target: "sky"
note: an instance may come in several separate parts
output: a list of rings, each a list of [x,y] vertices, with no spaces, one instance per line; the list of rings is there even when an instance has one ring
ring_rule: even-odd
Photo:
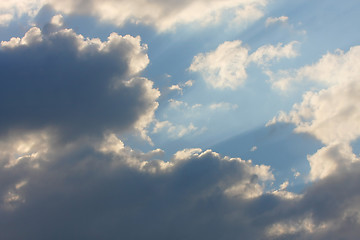
[[[357,239],[360,234],[360,93],[360,34],[358,30],[360,2],[356,0],[299,0],[295,1],[277,0],[132,0],[1,0],[0,8],[0,238],[9,240],[32,239],[157,239],[182,239],[317,240]]]

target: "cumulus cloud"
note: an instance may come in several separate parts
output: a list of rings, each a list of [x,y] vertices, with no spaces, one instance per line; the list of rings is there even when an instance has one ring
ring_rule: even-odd
[[[289,89],[291,85],[305,80],[322,84],[324,86],[330,86],[335,85],[341,82],[355,81],[360,76],[360,70],[356,67],[360,60],[360,46],[353,46],[346,53],[342,50],[338,49],[333,53],[328,53],[322,56],[320,60],[312,65],[308,65],[298,69],[282,70],[277,73],[270,73],[274,87],[278,88],[285,91]]]
[[[159,159],[163,151],[159,149],[146,153],[136,151],[127,146],[113,133],[105,135],[100,141],[83,140],[69,144],[53,141],[51,132],[46,131],[25,136],[15,134],[0,142],[1,153],[9,153],[10,159],[1,158],[0,179],[2,183],[0,187],[0,230],[6,239],[47,239],[55,237],[85,239],[112,239],[116,237],[136,239],[152,238],[165,239],[181,236],[198,240],[200,236],[208,239],[233,239],[235,235],[250,239],[352,239],[359,234],[360,212],[360,192],[358,188],[360,166],[355,164],[351,169],[344,169],[319,181],[309,188],[300,196],[286,192],[287,181],[276,192],[266,192],[266,185],[274,180],[270,167],[262,165],[254,165],[251,161],[238,158],[224,157],[210,150],[204,151],[198,148],[178,151],[169,162]],[[25,159],[10,167],[5,167],[17,148],[18,154],[39,153],[30,161]],[[34,167],[33,162],[38,162],[38,166]]]
[[[0,120],[0,134],[18,129],[31,130],[39,130],[47,128],[57,130],[59,135],[72,138],[87,135],[99,135],[108,130],[121,131],[129,129],[136,129],[146,139],[146,127],[153,120],[154,112],[159,104],[155,101],[159,95],[159,91],[153,88],[153,84],[150,80],[140,77],[141,71],[148,65],[147,46],[141,43],[140,37],[124,36],[112,33],[104,43],[99,39],[89,39],[77,34],[72,29],[60,29],[53,32],[54,28],[50,27],[43,31],[36,27],[32,27],[22,38],[13,38],[8,41],[1,42],[0,61],[3,68],[0,74],[2,86],[0,90],[0,110],[3,116]],[[57,28],[61,25],[61,16],[53,18]]]
[[[304,67],[299,70],[299,74],[315,81],[325,82],[328,87],[318,91],[309,91],[304,94],[302,102],[295,104],[289,114],[282,113],[271,121],[286,121],[296,123],[296,131],[310,133],[326,144],[343,143],[348,143],[357,139],[360,135],[359,127],[360,117],[360,109],[357,103],[360,99],[358,93],[360,86],[358,80],[360,73],[356,66],[360,55],[360,47],[352,47],[348,53],[339,55],[327,54],[321,58],[318,62],[313,65]]]
[[[9,168],[3,168],[5,163],[2,158],[0,196],[2,201],[0,205],[2,237],[17,239],[27,238],[42,239],[55,237],[85,239],[112,239],[116,237],[136,239],[150,238],[165,239],[181,236],[188,236],[192,239],[202,236],[212,239],[226,239],[246,229],[238,221],[244,222],[245,206],[263,192],[266,182],[274,179],[268,166],[256,165],[242,159],[223,157],[210,150],[192,149],[180,151],[168,163],[158,159],[161,150],[144,153],[133,150],[125,145],[115,135],[111,134],[104,137],[103,141],[82,141],[72,145],[47,142],[48,151],[38,155],[40,164],[38,168],[27,166],[25,161]],[[22,136],[14,136],[12,143],[16,148]],[[232,225],[228,231],[221,231],[228,223]],[[39,144],[39,149],[34,145],[32,151],[43,149]],[[17,225],[17,230],[11,227]]]
[[[280,42],[277,46],[269,45],[265,45],[259,48],[250,55],[247,47],[243,46],[241,41],[237,40],[234,41],[227,41],[218,46],[216,50],[206,53],[201,53],[194,57],[189,70],[195,72],[199,72],[207,83],[214,88],[218,88],[223,89],[227,88],[234,89],[244,84],[247,77],[246,69],[250,63],[255,63],[261,66],[265,67],[273,61],[277,61],[282,58],[292,58],[297,56],[296,45],[299,43],[295,41],[285,45]]]
[[[360,137],[360,108],[358,107],[360,86],[359,81],[360,73],[356,66],[360,56],[360,48],[357,46],[352,48],[346,53],[339,51],[334,54],[329,53],[325,55],[316,63],[312,65],[303,67],[296,71],[298,78],[306,78],[312,81],[320,82],[326,88],[316,91],[308,91],[303,96],[302,102],[295,104],[289,113],[281,113],[268,123],[270,124],[280,122],[293,122],[296,126],[295,131],[311,134],[325,144],[323,148],[318,150],[314,155],[308,157],[311,168],[310,177],[312,180],[320,178],[324,178],[343,168],[347,168],[351,167],[353,163],[359,161],[349,145]]]
[[[359,46],[354,46],[346,53],[338,50],[334,53],[327,53],[315,64],[289,71],[284,71],[283,74],[288,74],[287,83],[303,80],[314,81],[324,89],[308,91],[304,94],[301,102],[294,105],[289,113],[282,112],[268,123],[273,124],[280,122],[288,122],[295,123],[295,132],[304,132],[312,135],[323,142],[324,146],[315,153],[307,156],[311,168],[308,179],[314,182],[313,186],[309,187],[301,198],[296,201],[297,207],[292,209],[285,218],[279,219],[267,228],[267,236],[277,239],[352,239],[359,235],[360,216],[358,209],[360,202],[359,188],[355,186],[360,175],[359,166],[360,161],[359,156],[354,153],[351,145],[360,135],[358,131],[360,118],[359,117],[360,109],[358,108],[359,72],[356,68],[359,54]],[[301,175],[294,170],[295,177]],[[279,83],[284,83],[284,79],[280,79]]]
[[[235,10],[241,11],[238,15],[242,21],[254,20],[254,12],[257,16],[261,15],[263,9],[267,4],[267,0],[228,0],[224,1],[218,0],[212,0],[180,1],[182,2],[158,0],[154,1],[144,0],[127,1],[123,0],[85,0],[65,0],[61,1],[51,0],[8,0],[0,2],[0,12],[4,18],[11,18],[20,17],[24,15],[33,16],[38,12],[40,8],[47,4],[51,6],[57,11],[67,14],[91,15],[96,17],[103,21],[109,22],[120,26],[128,22],[145,24],[154,26],[160,31],[172,29],[179,24],[185,24],[197,22],[203,24],[211,23],[218,21],[224,11]]]

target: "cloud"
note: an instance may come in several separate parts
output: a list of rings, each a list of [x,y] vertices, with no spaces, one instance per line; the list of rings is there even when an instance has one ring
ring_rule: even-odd
[[[230,109],[234,110],[238,108],[238,105],[237,104],[233,104],[226,102],[220,102],[218,103],[214,103],[209,106],[210,109],[213,110],[218,110],[216,109],[225,110],[230,110]]]
[[[359,47],[353,47],[346,53],[339,51],[335,54],[326,54],[316,63],[312,65],[303,67],[296,71],[299,78],[306,78],[312,81],[320,82],[325,88],[317,91],[309,91],[304,94],[301,102],[294,105],[292,109],[289,113],[281,113],[270,121],[269,124],[280,122],[290,122],[296,125],[295,131],[310,134],[317,138],[325,144],[324,148],[318,150],[314,155],[308,157],[311,168],[310,179],[314,180],[320,178],[324,178],[343,168],[350,168],[354,163],[359,161],[358,157],[354,154],[350,146],[352,142],[359,138],[360,134],[360,109],[357,104],[360,100],[358,92],[360,91],[359,77],[360,73],[356,68],[360,49]]]
[[[182,236],[197,240],[200,236],[209,239],[233,239],[234,235],[251,239],[315,239],[319,240],[348,238],[352,239],[359,234],[360,212],[360,192],[358,188],[360,167],[357,163],[349,169],[343,169],[318,181],[298,196],[286,191],[287,181],[276,192],[266,192],[265,187],[274,180],[270,167],[256,164],[237,158],[224,157],[210,150],[186,149],[177,152],[170,161],[159,160],[163,151],[159,149],[146,153],[134,150],[127,146],[114,134],[105,135],[102,140],[83,140],[69,144],[55,141],[51,132],[44,131],[24,136],[16,134],[0,142],[1,152],[12,154],[16,152],[26,154],[37,152],[32,158],[26,158],[11,167],[3,167],[9,162],[2,157],[0,163],[0,208],[1,218],[0,230],[7,239],[46,239],[56,237],[67,239],[99,239],[112,239],[116,237],[136,239],[152,238],[165,239]]]
[[[297,51],[295,47],[299,42],[293,41],[286,45],[280,43],[276,46],[270,45],[265,45],[257,49],[256,51],[249,55],[249,48],[242,46],[242,41],[236,40],[234,41],[227,41],[218,46],[216,50],[206,53],[201,53],[194,57],[189,70],[193,72],[199,72],[207,83],[214,88],[224,89],[229,88],[233,90],[240,86],[242,86],[247,78],[247,74],[246,69],[249,64],[253,62],[261,66],[266,67],[274,60],[278,61],[282,58],[292,58],[297,56]]]
[[[158,0],[154,1],[144,0],[129,1],[121,0],[85,0],[65,0],[61,1],[49,0],[9,0],[4,2],[0,3],[0,12],[3,12],[3,18],[19,18],[22,16],[34,17],[41,8],[47,4],[51,6],[57,11],[61,13],[68,14],[91,15],[96,17],[102,21],[109,22],[113,24],[121,26],[128,22],[138,23],[155,26],[160,31],[165,31],[173,29],[180,24],[187,24],[197,22],[197,23],[206,24],[217,22],[225,11],[236,10],[242,13],[237,15],[241,17],[240,21],[248,21],[254,19],[254,13],[261,16],[263,8],[267,5],[267,0],[229,0],[225,1],[217,0],[204,1],[206,0],[186,1],[170,1]]]
[[[184,136],[192,133],[199,132],[197,127],[192,123],[189,123],[188,126],[181,124],[175,124],[169,121],[156,121],[155,125],[153,129],[152,133],[158,133],[165,130],[170,138],[180,138]],[[204,131],[204,129],[200,129],[200,132]]]
[[[278,43],[277,46],[270,45],[266,45],[262,46],[249,56],[249,61],[253,62],[259,65],[265,65],[274,60],[278,61],[282,58],[293,58],[298,56],[298,51],[297,47],[300,43],[296,41],[293,41],[286,45],[281,44],[283,43]]]
[[[266,20],[265,25],[268,26],[278,23],[287,23],[288,21],[288,17],[286,16],[282,16],[278,17],[268,17]]]
[[[0,168],[2,182],[0,192],[2,202],[0,206],[1,220],[0,228],[2,235],[8,239],[18,239],[27,238],[42,239],[55,237],[85,239],[112,239],[116,237],[136,239],[150,238],[165,239],[181,236],[188,236],[192,239],[199,235],[211,239],[226,239],[243,231],[247,227],[240,224],[248,214],[243,212],[255,196],[249,194],[256,191],[256,196],[262,193],[266,182],[274,180],[269,167],[261,165],[254,165],[250,162],[235,158],[222,157],[210,150],[204,151],[200,149],[179,151],[169,163],[157,159],[153,152],[147,153],[138,152],[126,146],[114,135],[107,135],[102,142],[81,141],[71,146],[66,144],[47,142],[48,151],[37,156],[39,164],[38,168],[29,167],[25,161],[10,168]],[[22,136],[15,136],[12,142],[14,148],[20,143]],[[220,231],[226,226],[231,227],[226,231]],[[35,217],[37,221],[29,221]]]
[[[184,83],[176,84],[169,87],[169,90],[172,91],[178,91],[182,96],[184,87],[192,87],[194,82],[193,80],[189,80]]]
[[[254,4],[248,4],[243,7],[236,10],[235,16],[237,16],[233,19],[233,23],[237,24],[238,25],[245,25],[249,23],[249,22],[253,22],[263,17],[264,13],[260,7]]]
[[[148,64],[147,46],[141,43],[140,37],[124,36],[112,33],[104,43],[99,39],[89,39],[77,34],[71,29],[58,29],[59,25],[49,25],[42,31],[36,27],[31,28],[22,38],[13,38],[8,41],[1,42],[0,61],[3,68],[1,72],[0,107],[3,116],[0,120],[0,134],[19,129],[32,131],[48,128],[58,131],[59,136],[71,138],[100,135],[105,131],[123,131],[129,129],[136,129],[146,139],[146,127],[153,120],[154,112],[159,104],[155,101],[159,95],[159,91],[153,88],[153,82],[139,76]],[[57,17],[59,24],[61,23],[61,18]]]
[[[317,62],[312,65],[308,65],[298,69],[282,70],[275,74],[273,72],[271,77],[274,87],[278,88],[285,91],[289,89],[292,84],[307,80],[308,81],[322,84],[324,86],[330,86],[335,85],[341,82],[355,81],[360,76],[360,70],[356,67],[360,62],[360,46],[352,46],[346,53],[342,50],[338,49],[333,53],[328,53],[322,56]]]
[[[277,210],[282,211],[287,208],[285,213],[266,229],[267,234],[270,239],[314,239],[318,240],[333,239],[353,239],[359,234],[360,212],[358,211],[360,195],[359,189],[355,185],[359,178],[359,163],[352,165],[352,169],[340,170],[310,186],[302,197],[294,200],[285,200],[282,206]],[[276,214],[274,210],[274,215],[269,217],[274,220]]]
[[[353,141],[360,136],[359,126],[360,118],[360,109],[357,103],[360,99],[358,93],[360,86],[358,79],[360,72],[356,69],[357,63],[357,52],[360,48],[353,48],[346,54],[334,55],[328,54],[321,58],[319,62],[311,66],[302,67],[299,71],[300,73],[307,76],[315,81],[325,82],[328,87],[318,91],[309,91],[304,94],[302,102],[295,104],[289,114],[282,113],[272,121],[286,121],[296,123],[296,131],[301,132],[305,132],[313,135],[325,144],[342,143],[348,143]]]
[[[7,26],[11,21],[15,19],[19,19],[24,16],[27,16],[32,18],[36,16],[36,15],[44,4],[46,3],[46,0],[6,0],[0,2],[0,26]]]

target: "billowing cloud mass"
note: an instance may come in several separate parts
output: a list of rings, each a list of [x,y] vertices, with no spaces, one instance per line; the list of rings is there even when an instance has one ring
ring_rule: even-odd
[[[8,159],[3,157],[1,163],[0,212],[2,216],[0,220],[0,229],[5,239],[44,239],[48,238],[83,239],[112,239],[116,236],[121,238],[142,239],[147,238],[166,239],[170,237],[183,236],[192,239],[205,235],[212,239],[227,238],[245,227],[238,224],[238,220],[244,222],[245,206],[249,206],[249,202],[263,193],[266,182],[274,179],[268,166],[258,165],[236,158],[225,158],[210,150],[204,151],[200,149],[186,149],[175,154],[171,161],[156,160],[163,151],[157,150],[147,153],[138,152],[127,147],[113,134],[107,136],[101,141],[81,142],[61,145],[57,142],[48,141],[51,137],[51,133],[39,134],[25,136],[15,136],[0,144],[1,152],[8,155]],[[23,150],[28,152],[22,158],[13,162],[11,156],[18,146],[24,146]],[[221,231],[229,222],[232,226],[231,232]],[[17,226],[23,230],[6,227],[11,225]],[[211,235],[216,232],[216,237]],[[236,209],[234,213],[232,206]]]
[[[226,88],[235,89],[243,84],[247,78],[247,74],[246,69],[250,63],[255,63],[259,65],[267,66],[273,60],[279,60],[282,58],[292,58],[297,56],[296,46],[299,42],[293,41],[286,45],[280,43],[276,46],[270,45],[266,45],[262,46],[249,55],[249,48],[242,45],[242,41],[236,40],[234,41],[227,41],[218,46],[216,50],[206,53],[201,53],[194,57],[189,70],[195,72],[199,72],[207,83],[214,88],[218,88],[222,89]]]
[[[40,8],[46,4],[50,5],[57,11],[67,14],[91,15],[96,17],[103,21],[109,22],[118,25],[122,25],[129,22],[145,24],[154,26],[160,31],[172,29],[179,24],[198,22],[198,23],[205,24],[218,21],[224,11],[237,10],[237,21],[239,22],[256,20],[262,16],[262,9],[267,5],[267,0],[211,0],[179,1],[157,0],[156,1],[142,0],[131,1],[119,0],[65,0],[61,1],[53,0],[8,0],[0,4],[1,18],[7,19],[8,22],[15,17],[20,17],[23,15],[28,15],[32,16],[39,11]],[[250,9],[255,14],[249,14]]]
[[[142,239],[147,238],[166,239],[178,237],[192,239],[232,239],[236,236],[252,239],[335,239],[341,238],[352,239],[359,234],[357,226],[360,221],[359,203],[360,193],[357,184],[359,180],[359,166],[355,165],[350,169],[344,169],[315,184],[301,195],[292,194],[286,191],[286,183],[282,184],[281,188],[273,192],[265,192],[265,186],[275,179],[269,167],[236,158],[223,157],[211,150],[187,149],[177,152],[169,162],[158,160],[162,153],[159,149],[146,153],[132,150],[113,134],[106,135],[102,140],[89,142],[85,141],[63,145],[51,140],[51,132],[25,135],[17,135],[0,143],[1,152],[10,156],[21,149],[28,153],[16,161],[8,161],[2,156],[0,175],[1,179],[0,229],[5,239],[47,239],[51,238],[74,239],[112,239],[116,237],[131,239]]]
[[[189,1],[161,0],[1,0],[0,5],[0,28],[7,36],[24,31],[20,37],[0,39],[0,238],[6,240],[24,240],[74,239],[79,240],[148,239],[231,240],[238,239],[261,240],[354,240],[360,237],[360,158],[358,148],[360,133],[360,46],[351,47],[348,51],[337,50],[326,54],[313,64],[300,67],[293,62],[294,69],[284,69],[281,61],[299,56],[299,42],[293,40],[300,35],[268,27],[272,24],[285,23],[290,19],[298,22],[300,18],[284,7],[274,10],[264,8],[272,1],[262,0],[197,0]],[[298,83],[311,86],[288,112],[281,112],[269,122],[279,128],[265,135],[253,129],[244,135],[243,142],[230,140],[235,148],[246,149],[238,156],[228,156],[216,152],[200,142],[216,143],[239,130],[224,126],[228,121],[208,125],[209,118],[234,117],[236,123],[250,118],[240,111],[254,100],[260,103],[275,96],[268,93],[267,76],[260,74],[250,92],[244,85],[254,69],[268,75],[273,86],[285,90]],[[291,123],[296,133],[319,140],[319,148],[307,153],[302,148],[300,140],[295,142],[304,155],[289,172],[288,179],[281,178],[276,165],[270,167],[282,153],[261,155],[266,149],[276,145],[280,153],[285,140],[280,140],[281,122]],[[220,44],[215,50],[203,45],[205,50],[194,57],[194,49],[201,44],[196,37],[176,35],[176,26],[193,23],[198,27],[226,20],[243,28],[263,16],[263,21],[242,35],[236,30],[218,32]],[[156,46],[148,57],[148,47],[140,37],[111,33],[107,39],[86,38],[73,29],[82,30],[88,17],[109,23],[107,30],[99,26],[95,30],[145,33],[150,47]],[[45,4],[53,16],[50,23],[40,27],[33,22]],[[193,81],[184,67],[190,65],[188,71],[199,74],[212,89],[205,88]],[[244,97],[238,92],[222,92],[214,89],[235,89],[244,86]],[[17,26],[31,25],[28,31],[8,28],[17,21]],[[207,139],[198,136],[215,128],[208,136],[221,136]],[[281,96],[274,102],[282,104],[292,98]],[[271,41],[254,41],[250,39],[267,36]],[[305,47],[311,45],[314,28],[310,28],[311,34]],[[309,1],[301,6],[306,10],[313,6]],[[270,114],[277,109],[266,102]],[[136,28],[136,24],[149,25],[153,28]],[[180,62],[193,57],[192,63]],[[260,46],[252,51],[248,45]],[[158,86],[165,92],[161,98]],[[171,29],[171,34],[158,34]],[[209,31],[204,36],[216,35]],[[267,98],[257,97],[263,93]],[[258,94],[252,99],[249,94]],[[275,41],[279,44],[266,44]]]
[[[158,105],[156,100],[159,95],[159,91],[152,87],[153,83],[148,79],[138,76],[149,62],[146,45],[141,43],[140,37],[124,36],[112,33],[105,43],[98,39],[87,39],[70,29],[60,29],[53,31],[56,25],[48,25],[42,30],[36,27],[31,28],[23,38],[13,38],[8,41],[1,42],[0,61],[2,68],[0,75],[2,86],[0,90],[0,111],[4,117],[0,118],[0,134],[4,134],[10,131],[18,129],[29,130],[39,130],[47,128],[57,131],[61,136],[73,138],[85,135],[100,135],[106,130],[121,131],[128,129],[136,129],[146,138],[145,127],[152,121],[154,112]]]
[[[343,168],[351,168],[352,164],[360,160],[352,151],[350,144],[360,136],[360,110],[358,102],[360,101],[359,95],[360,87],[359,81],[360,73],[356,66],[360,58],[360,48],[357,46],[352,48],[346,53],[339,51],[335,54],[328,53],[313,65],[303,67],[297,70],[297,78],[305,78],[309,80],[319,82],[328,87],[319,91],[309,91],[303,95],[302,102],[294,105],[292,110],[287,114],[282,112],[269,123],[282,122],[293,122],[296,126],[295,131],[308,133],[314,136],[323,142],[326,146],[313,155],[308,157],[311,167],[311,178],[314,179],[326,177],[336,170]]]

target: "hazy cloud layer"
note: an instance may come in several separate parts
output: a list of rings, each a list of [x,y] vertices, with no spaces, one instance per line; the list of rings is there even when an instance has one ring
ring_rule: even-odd
[[[56,130],[63,136],[75,138],[84,135],[95,135],[107,130],[117,130],[136,129],[143,133],[145,128],[152,120],[157,104],[156,100],[159,95],[159,91],[152,87],[153,83],[147,79],[138,76],[149,62],[146,52],[148,47],[140,42],[140,37],[124,36],[112,33],[104,43],[98,39],[87,39],[70,29],[54,29],[60,27],[55,25],[47,25],[43,31],[35,27],[30,29],[23,38],[13,38],[9,41],[1,43],[0,56],[0,61],[2,68],[0,75],[2,86],[0,90],[0,110],[3,116],[0,120],[0,134],[17,129],[32,130],[50,128]]]
[[[51,0],[11,0],[0,3],[0,19],[5,19],[7,24],[11,19],[20,17],[23,15],[34,16],[43,5],[48,4],[60,12],[67,14],[91,15],[97,17],[101,20],[118,25],[122,25],[129,22],[145,24],[154,26],[160,31],[172,29],[179,24],[193,23],[195,22],[205,24],[217,22],[221,17],[222,13],[227,10],[237,10],[236,22],[239,23],[256,20],[262,17],[262,10],[267,4],[267,0],[199,0],[193,1],[155,0],[157,1],[141,0],[128,1],[122,0],[65,0],[61,1]]]

